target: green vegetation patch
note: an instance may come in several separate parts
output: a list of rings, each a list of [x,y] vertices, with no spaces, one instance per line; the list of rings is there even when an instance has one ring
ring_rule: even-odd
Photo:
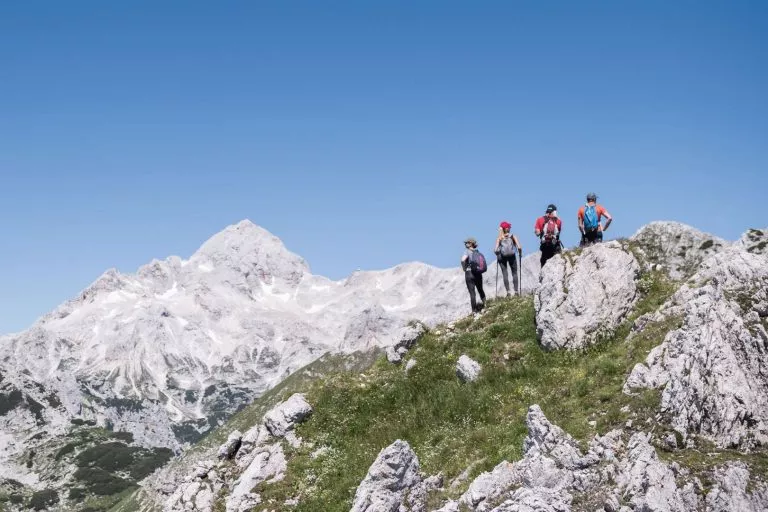
[[[35,492],[30,499],[29,506],[32,510],[50,510],[52,506],[56,505],[59,501],[58,493],[54,490],[49,489]]]
[[[644,274],[643,297],[632,317],[610,337],[583,351],[544,351],[537,342],[532,298],[514,298],[490,303],[485,315],[477,321],[467,319],[457,323],[452,336],[443,328],[427,333],[406,357],[417,362],[407,374],[403,367],[390,364],[382,357],[364,373],[338,372],[311,385],[305,393],[315,412],[306,423],[298,427],[297,434],[306,441],[298,450],[287,448],[290,460],[285,480],[258,488],[266,504],[282,504],[286,498],[300,497],[299,511],[348,510],[355,490],[380,450],[400,438],[409,442],[418,455],[423,471],[431,475],[441,470],[450,481],[477,460],[473,475],[492,468],[502,460],[516,460],[522,457],[522,441],[526,434],[525,418],[528,406],[539,403],[548,418],[585,444],[593,435],[621,426],[631,417],[638,421],[655,416],[659,403],[659,392],[649,391],[630,398],[620,392],[627,375],[670,330],[680,326],[679,318],[652,325],[628,338],[635,317],[654,310],[670,296],[675,288],[661,273]],[[455,374],[455,364],[461,354],[467,354],[484,367],[477,383],[461,384]],[[621,410],[628,405],[630,413]]]
[[[0,393],[0,415],[4,415],[19,406],[22,402],[23,398],[22,393],[18,390],[15,389],[8,393]]]
[[[96,468],[109,472],[124,472],[129,474],[133,480],[140,480],[151,474],[154,470],[163,465],[172,457],[173,453],[170,449],[162,448],[147,449],[138,447],[134,447],[118,442],[107,442],[88,448],[77,455],[76,462],[79,468]]]
[[[136,487],[135,482],[122,478],[100,468],[94,467],[80,467],[74,474],[74,478],[79,481],[82,485],[89,493],[101,496],[106,496],[120,493],[123,491]]]

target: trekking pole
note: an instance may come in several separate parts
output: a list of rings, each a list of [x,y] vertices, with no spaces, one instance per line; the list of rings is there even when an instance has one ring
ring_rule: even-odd
[[[498,298],[498,279],[499,265],[499,261],[497,257],[497,265],[495,290],[495,298]]]
[[[518,279],[518,295],[522,297],[522,277],[523,273],[522,260],[522,249],[518,247],[518,274],[519,272]]]

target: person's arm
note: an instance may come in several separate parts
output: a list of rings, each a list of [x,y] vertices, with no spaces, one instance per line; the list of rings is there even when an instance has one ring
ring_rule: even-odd
[[[518,238],[513,233],[512,238],[513,236],[513,241],[516,246],[518,250],[518,251],[522,251],[522,247],[520,243]]]
[[[499,253],[500,242],[502,238],[502,236],[501,234],[497,237],[496,242],[494,248],[494,253],[498,255]]]
[[[602,215],[606,217],[607,220],[605,224],[602,228],[602,231],[606,231],[612,222],[612,217],[609,213],[608,211],[603,208]]]
[[[542,218],[538,218],[535,224],[534,231],[535,231],[535,235],[536,237],[540,237],[543,226]]]
[[[585,232],[584,225],[584,211],[583,207],[578,210],[577,217],[579,230],[582,236],[584,236]]]

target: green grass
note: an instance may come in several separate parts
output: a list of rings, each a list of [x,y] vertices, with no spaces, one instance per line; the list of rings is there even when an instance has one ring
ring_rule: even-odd
[[[662,341],[668,331],[679,326],[679,318],[648,326],[625,342],[635,317],[656,309],[675,290],[673,285],[657,273],[645,275],[644,295],[632,317],[610,337],[585,350],[546,352],[536,342],[533,304],[531,298],[516,298],[490,303],[487,313],[478,321],[465,320],[457,324],[453,338],[428,332],[406,358],[415,358],[417,365],[408,373],[380,357],[371,369],[362,373],[341,372],[311,385],[305,394],[316,412],[296,433],[306,441],[297,451],[288,448],[290,460],[285,480],[256,489],[268,505],[278,505],[288,498],[300,496],[298,511],[348,511],[355,490],[380,450],[398,439],[407,440],[418,455],[423,471],[432,475],[442,470],[448,479],[454,478],[475,461],[484,461],[475,467],[473,474],[490,469],[502,460],[521,459],[522,441],[526,434],[525,415],[530,404],[539,404],[550,419],[585,444],[594,435],[623,425],[633,412],[635,421],[655,416],[659,402],[659,392],[651,391],[632,397],[620,393],[628,372]],[[471,384],[461,384],[455,376],[455,362],[464,352],[484,366],[480,380]],[[314,458],[310,455],[319,447],[326,447],[324,454]],[[628,405],[632,413],[621,412]]]

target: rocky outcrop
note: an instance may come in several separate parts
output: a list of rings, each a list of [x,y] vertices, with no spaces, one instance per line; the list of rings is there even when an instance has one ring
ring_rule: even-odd
[[[153,501],[164,501],[163,510],[167,512],[211,512],[218,497],[226,495],[225,506],[226,512],[247,512],[261,502],[261,496],[252,490],[262,482],[272,482],[282,479],[286,470],[287,462],[280,439],[294,437],[293,430],[312,413],[312,409],[301,394],[295,394],[266,413],[262,422],[242,434],[238,431],[232,432],[225,443],[216,450],[201,455],[191,471],[185,474],[176,472],[174,467],[167,468],[151,482],[148,491],[159,498]]]
[[[728,247],[729,243],[717,237],[700,231],[690,226],[677,222],[660,221],[650,223],[642,228],[629,239],[646,264],[664,269],[672,279],[678,280],[689,276],[696,272],[698,265],[710,256]]]
[[[537,334],[542,346],[548,349],[578,349],[593,343],[600,335],[608,334],[621,323],[632,309],[638,297],[636,282],[640,268],[634,257],[617,242],[610,242],[586,248],[579,256],[569,252],[551,259],[543,270],[540,285],[535,295]]]
[[[690,433],[705,434],[721,446],[746,448],[768,442],[768,348],[768,259],[763,255],[748,252],[738,244],[705,260],[700,270],[651,320],[657,321],[674,316],[682,317],[682,327],[669,333],[662,344],[651,351],[644,364],[636,365],[623,388],[628,394],[641,387],[662,388],[662,410],[671,416],[673,427],[685,437]]]
[[[477,512],[517,510],[526,510],[538,502],[546,510],[569,510],[573,492],[594,492],[610,483],[617,447],[621,445],[618,431],[594,440],[586,454],[581,453],[576,442],[561,429],[547,420],[539,406],[533,405],[529,409],[526,419],[528,434],[523,444],[524,458],[514,464],[503,460],[493,471],[481,474],[471,483],[466,493],[460,498],[460,502],[470,509]],[[495,503],[501,503],[500,508],[493,509]]]
[[[514,463],[503,461],[492,471],[478,475],[458,501],[445,504],[441,511],[455,511],[461,505],[474,512],[548,511],[553,512],[569,512],[576,495],[595,504],[596,508],[610,512],[685,512],[739,510],[754,512],[768,509],[768,487],[761,481],[752,479],[745,465],[731,463],[714,471],[712,486],[705,498],[701,480],[676,464],[662,461],[649,441],[649,435],[641,432],[634,434],[627,445],[623,443],[621,430],[615,430],[602,437],[597,436],[592,440],[586,453],[581,452],[576,442],[560,428],[548,421],[537,405],[529,407],[526,423],[529,432],[524,442],[524,458]]]
[[[481,365],[466,355],[461,355],[456,364],[456,373],[459,379],[464,382],[473,382],[478,379],[482,369]]]
[[[303,422],[312,412],[312,408],[305,398],[303,394],[294,394],[287,400],[271,410],[264,416],[264,424],[271,434],[276,437],[283,437],[299,423]]]
[[[742,235],[737,244],[746,250],[747,252],[766,255],[768,252],[768,228],[762,229],[750,229]]]
[[[405,509],[407,499],[410,492],[422,483],[422,478],[420,474],[418,458],[406,441],[398,440],[391,445],[381,451],[362,482],[356,491],[353,505],[350,512],[396,512],[403,510],[415,510],[413,506]],[[424,504],[422,503],[419,510],[423,510]]]
[[[396,364],[400,363],[404,355],[416,344],[420,337],[426,333],[428,329],[425,325],[420,322],[413,322],[401,329],[397,339],[396,343],[386,348],[386,355],[389,362]]]
[[[762,482],[756,483],[750,479],[751,475],[747,467],[742,463],[735,462],[717,469],[714,473],[713,478],[717,484],[706,496],[706,509],[711,512],[728,512],[733,511],[756,512],[768,510],[768,485]],[[748,486],[754,487],[748,492]]]

